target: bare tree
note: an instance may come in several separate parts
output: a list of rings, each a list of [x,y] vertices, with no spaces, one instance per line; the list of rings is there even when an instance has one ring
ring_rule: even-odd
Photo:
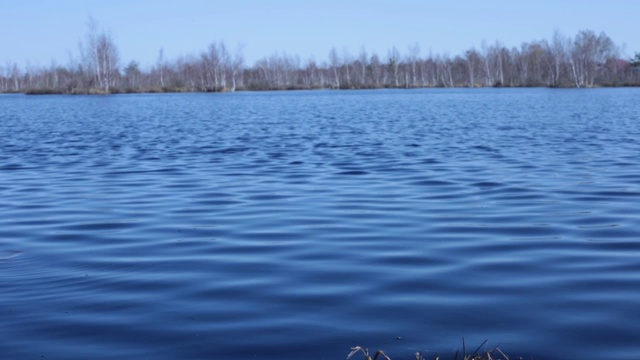
[[[358,56],[356,69],[355,69],[358,75],[358,83],[361,88],[367,86],[367,69],[369,64],[368,60],[368,56],[365,48],[362,47]]]
[[[563,65],[568,61],[568,55],[567,51],[570,47],[570,40],[562,34],[556,29],[553,34],[551,43],[548,43],[548,52],[549,52],[552,64],[551,81],[550,85],[555,87],[560,85],[562,77],[562,73]]]
[[[14,63],[8,67],[11,80],[11,81],[13,85],[13,91],[17,92],[21,90],[21,72],[17,64],[15,63]]]
[[[451,87],[455,86],[453,78],[453,70],[452,72],[453,62],[449,57],[450,56],[446,55],[443,57],[438,56],[436,59],[437,69],[439,76],[439,80],[442,86],[447,87]]]
[[[103,30],[98,30],[98,24],[91,16],[87,22],[88,30],[86,38],[86,44],[81,45],[82,57],[84,60],[85,68],[89,73],[93,73],[93,77],[97,86],[105,92],[109,93],[111,88],[114,87],[119,74],[119,57],[118,50],[113,40],[111,35]]]
[[[382,63],[378,55],[374,53],[371,57],[369,61],[368,69],[367,71],[372,82],[372,87],[381,87],[383,80],[382,78],[383,74]]]
[[[484,41],[483,41],[481,46],[482,54],[481,56],[484,67],[485,81],[485,86],[493,86],[495,83],[494,76],[497,71],[496,70],[493,61],[493,53],[492,49],[488,47]]]
[[[529,59],[527,56],[528,43],[523,43],[520,48],[513,47],[511,51],[511,56],[513,60],[513,64],[518,77],[518,82],[519,86],[525,86],[528,84],[529,74]]]
[[[161,87],[165,87],[165,83],[164,81],[166,66],[164,56],[164,49],[160,47],[158,54],[157,60],[156,62],[156,66],[159,77],[159,84]]]
[[[244,68],[244,57],[242,53],[242,47],[239,45],[233,57],[230,61],[230,68],[231,78],[232,84],[231,91],[235,91],[237,87],[239,82],[239,78],[241,77],[243,66]]]
[[[387,57],[389,72],[393,80],[393,87],[399,87],[399,78],[400,56],[399,52],[396,47],[392,47],[388,52]]]
[[[352,88],[352,87],[351,72],[352,74],[351,68],[353,64],[353,59],[351,55],[345,47],[342,52],[342,67],[344,70],[344,78],[343,87],[348,88]]]
[[[337,89],[341,88],[340,87],[340,79],[338,71],[340,64],[340,60],[335,47],[331,49],[329,54],[329,58],[331,69],[333,73],[334,79],[334,87]]]
[[[414,87],[418,86],[417,79],[418,66],[420,51],[420,47],[418,43],[413,44],[415,45],[409,46],[408,50],[407,61],[410,67],[411,76],[410,79],[410,87]]]
[[[468,87],[475,87],[476,83],[476,76],[479,66],[481,62],[481,56],[474,47],[465,53],[465,58],[468,71]]]

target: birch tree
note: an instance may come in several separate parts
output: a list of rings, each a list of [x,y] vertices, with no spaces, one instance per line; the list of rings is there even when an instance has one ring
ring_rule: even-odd
[[[552,69],[551,74],[551,86],[556,87],[560,85],[562,76],[562,70],[564,65],[567,61],[568,56],[567,51],[570,47],[570,40],[559,32],[558,30],[555,30],[550,43],[548,43],[548,50],[551,60],[551,65]]]
[[[465,58],[468,71],[468,87],[475,87],[476,83],[476,76],[479,66],[481,62],[481,58],[480,55],[475,48],[473,48],[465,53]]]
[[[337,51],[335,47],[330,50],[329,57],[330,64],[334,79],[334,87],[337,89],[341,88],[340,87],[340,79],[338,71],[340,64],[340,60]]]
[[[103,30],[99,30],[98,24],[92,17],[87,21],[88,31],[86,38],[86,44],[81,45],[81,49],[85,70],[90,74],[94,81],[89,83],[94,83],[99,88],[108,94],[115,83],[119,73],[119,57],[118,50],[111,35]]]
[[[358,83],[360,87],[365,87],[367,84],[367,74],[368,60],[368,56],[365,48],[362,47],[358,56],[356,69],[355,69],[358,75]]]
[[[389,72],[393,80],[393,86],[399,87],[399,78],[400,56],[399,52],[395,46],[388,51],[387,59],[388,63]]]
[[[417,76],[418,70],[418,63],[420,60],[420,47],[418,43],[413,44],[415,45],[409,46],[408,51],[407,62],[409,63],[411,75],[410,78],[410,87],[414,87],[418,86]]]

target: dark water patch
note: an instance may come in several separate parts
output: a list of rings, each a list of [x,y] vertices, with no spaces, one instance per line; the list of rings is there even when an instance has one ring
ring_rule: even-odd
[[[632,240],[640,242],[638,235],[638,229],[635,227],[622,226],[617,224],[610,224],[609,226],[591,227],[579,227],[579,232],[576,236],[589,241],[601,241],[609,239],[614,239],[617,241]]]
[[[480,224],[467,224],[443,225],[432,228],[432,233],[447,234],[473,234],[480,237],[489,235],[498,236],[517,237],[515,238],[532,237],[537,238],[562,234],[563,230],[556,227],[551,227],[547,225],[512,226],[500,226],[478,223]]]
[[[286,200],[291,198],[291,195],[272,193],[268,193],[270,194],[258,194],[252,195],[245,197],[246,200],[251,201],[267,201]]]
[[[11,164],[7,164],[0,166],[0,171],[7,171],[26,170],[31,168],[22,164],[10,163]]]
[[[303,232],[282,232],[274,231],[276,232],[260,231],[252,231],[250,232],[243,232],[240,236],[244,239],[249,240],[253,240],[269,242],[269,244],[263,246],[262,253],[268,253],[268,249],[277,246],[290,246],[292,242],[297,240],[304,239],[307,235]],[[274,251],[281,252],[281,249],[274,249]],[[258,251],[260,249],[255,249]]]
[[[453,182],[448,181],[444,180],[420,180],[409,183],[409,185],[418,186],[434,187],[443,186],[448,186],[455,185],[455,183]]]
[[[625,220],[619,216],[602,215],[584,214],[580,216],[567,217],[566,223],[572,224],[578,226],[610,226],[620,222]]]
[[[517,206],[517,205],[542,206],[547,202],[547,198],[542,194],[524,194],[512,195],[491,195],[488,199],[493,201],[500,202],[506,205]]]
[[[227,173],[221,174],[224,176],[230,178],[250,177],[256,176],[254,175],[256,174],[249,172],[229,172],[231,173]]]
[[[368,171],[360,170],[348,170],[346,171],[341,171],[336,173],[336,175],[366,175],[370,173]]]
[[[636,162],[627,162],[621,161],[623,162],[614,162],[612,165],[620,167],[638,166],[638,163]]]
[[[480,181],[482,182],[477,182],[470,185],[481,188],[492,188],[504,186],[504,184],[496,182],[486,181]]]
[[[603,196],[581,195],[583,196],[575,196],[570,198],[571,201],[587,203],[591,203],[604,202],[604,203],[612,201],[613,200],[609,197]]]
[[[604,197],[611,198],[616,197],[623,198],[632,197],[636,197],[640,196],[640,191],[596,191],[591,193],[591,195],[599,197]]]
[[[43,226],[54,225],[59,223],[59,219],[55,217],[45,218],[23,219],[18,218],[10,220],[13,227],[36,227]]]
[[[192,201],[192,205],[200,207],[215,206],[230,206],[242,204],[243,201],[225,198],[201,198]],[[202,209],[205,211],[212,211],[209,209]]]
[[[459,191],[454,191],[452,192],[441,192],[428,195],[422,195],[417,198],[420,200],[450,200],[450,204],[459,204],[464,203],[471,194],[467,194]],[[443,209],[438,209],[439,213]],[[458,208],[457,211],[461,211]]]
[[[487,152],[492,152],[494,153],[500,151],[490,146],[482,145],[471,146],[472,149]]]
[[[618,179],[623,182],[633,184],[639,184],[640,182],[640,174],[634,174],[636,173],[632,174],[617,174],[613,176],[614,179]]]
[[[282,175],[285,177],[289,180],[300,180],[300,183],[305,183],[307,182],[302,180],[310,179],[315,177],[315,174],[311,172],[307,172],[309,173],[287,173]]]
[[[138,226],[139,223],[134,221],[117,221],[113,222],[91,222],[75,223],[67,224],[61,227],[58,227],[54,230],[59,231],[76,231],[81,232],[88,231],[86,232],[95,231],[117,231],[129,229]]]
[[[103,175],[108,176],[132,175],[141,174],[152,174],[175,173],[180,171],[174,168],[169,168],[167,169],[147,169],[125,170],[116,170],[107,172]],[[145,159],[148,160],[155,160],[153,159]]]
[[[421,176],[415,177],[418,173],[413,169],[401,166],[385,165],[381,165],[381,166],[370,168],[370,171],[374,173],[386,173],[395,174],[395,176],[398,176],[398,182],[403,182],[403,183],[408,181],[422,178]]]
[[[9,251],[4,251],[0,252],[0,261],[6,260],[10,260],[11,259],[21,255],[22,253],[22,251],[18,250],[7,250]]]

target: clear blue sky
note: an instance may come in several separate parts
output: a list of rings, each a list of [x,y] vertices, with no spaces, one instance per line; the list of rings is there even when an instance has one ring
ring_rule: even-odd
[[[409,46],[418,43],[423,56],[428,53],[457,55],[472,47],[480,47],[484,40],[488,45],[498,40],[508,47],[519,46],[522,42],[551,37],[554,29],[571,36],[584,29],[604,31],[619,45],[626,45],[623,54],[628,57],[640,50],[640,37],[637,31],[640,20],[640,0],[332,0],[108,0],[0,0],[0,67],[11,61],[24,65],[49,65],[53,59],[60,64],[68,63],[70,53],[77,57],[79,44],[87,32],[87,19],[91,15],[112,35],[119,50],[122,63],[137,59],[143,66],[153,65],[160,48],[164,48],[165,58],[169,59],[203,50],[212,42],[223,40],[231,50],[241,44],[248,64],[279,51],[299,55],[302,60],[312,57],[324,62],[332,46],[341,52],[345,49],[355,55],[363,47],[384,57],[393,45],[404,54]]]

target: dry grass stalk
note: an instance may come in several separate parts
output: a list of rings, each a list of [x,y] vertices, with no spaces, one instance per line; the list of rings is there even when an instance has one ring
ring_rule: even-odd
[[[368,349],[360,347],[361,346],[357,346],[351,349],[351,353],[347,356],[347,359],[349,359],[354,355],[359,352],[362,352],[365,356],[365,360],[372,360],[372,359],[369,354]],[[374,355],[373,360],[377,360],[379,355],[381,355],[388,360],[392,360],[381,350],[377,350],[375,354]]]
[[[489,349],[482,350],[487,344],[488,340],[486,340],[476,348],[474,352],[470,354],[467,354],[466,349],[466,344],[463,337],[462,359],[459,360],[510,360],[508,356],[497,347]],[[380,355],[387,360],[392,360],[381,350],[377,350],[372,359],[369,353],[368,349],[360,346],[352,347],[350,354],[346,357],[349,359],[359,352],[363,353],[365,357],[365,360],[377,360]],[[423,356],[422,352],[415,352],[415,360],[426,360]],[[433,360],[441,360],[440,356],[436,353],[433,358]],[[459,353],[456,351],[453,359],[458,360]],[[517,360],[522,360],[522,358],[518,358]]]

